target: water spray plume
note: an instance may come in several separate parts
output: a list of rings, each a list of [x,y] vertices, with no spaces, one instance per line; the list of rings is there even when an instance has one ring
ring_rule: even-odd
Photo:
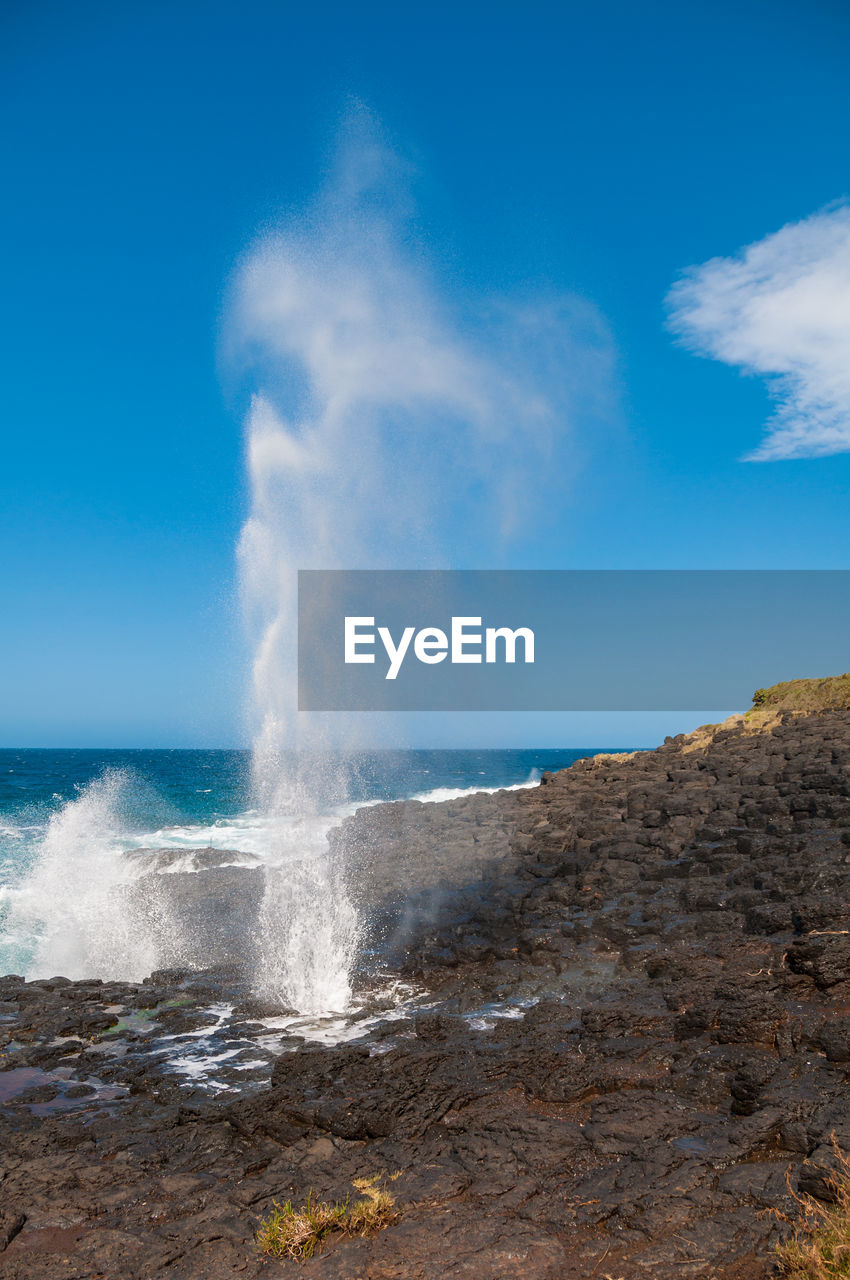
[[[253,787],[257,805],[280,818],[281,862],[268,872],[259,945],[258,979],[266,994],[308,1012],[345,999],[358,935],[342,866],[330,864],[324,839],[293,848],[295,818],[313,830],[315,786],[309,778],[316,752],[326,746],[321,721],[296,712],[297,569],[450,566],[458,558],[485,567],[547,491],[562,497],[569,470],[564,442],[578,387],[601,386],[610,370],[610,344],[595,311],[576,300],[549,301],[545,306],[481,306],[462,323],[445,303],[412,243],[402,168],[366,113],[358,111],[349,119],[331,176],[314,207],[259,241],[242,263],[234,293],[232,335],[255,385],[245,429],[251,501],[239,548],[244,607],[252,640]],[[574,377],[576,352],[582,357],[582,378]]]
[[[602,421],[608,412],[612,367],[610,339],[593,307],[573,298],[450,304],[413,235],[406,169],[365,112],[356,110],[345,126],[334,168],[313,207],[261,238],[245,256],[235,281],[229,324],[234,354],[252,383],[245,428],[250,508],[238,545],[242,593],[253,658],[251,705],[253,807],[222,827],[217,821],[206,837],[253,858],[265,884],[252,940],[228,940],[252,954],[255,985],[271,1003],[307,1014],[344,1011],[350,1000],[359,926],[347,885],[356,872],[337,841],[331,853],[327,833],[345,806],[352,753],[374,743],[358,737],[361,719],[300,716],[296,710],[297,569],[306,568],[505,567],[506,550],[533,521],[536,531],[569,491],[575,450],[571,423]],[[161,966],[215,964],[215,939],[202,914],[183,911],[138,841],[153,840],[155,849],[185,842],[163,803],[129,772],[112,770],[91,782],[50,815],[21,880],[7,887],[0,902],[5,953],[31,976],[139,980]],[[334,767],[330,746],[348,750],[347,767]]]

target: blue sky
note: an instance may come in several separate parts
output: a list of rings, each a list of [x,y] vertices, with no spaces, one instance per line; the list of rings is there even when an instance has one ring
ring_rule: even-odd
[[[803,3],[384,4],[192,3],[11,3],[0,18],[4,130],[3,281],[2,624],[0,628],[0,742],[10,745],[230,745],[240,740],[245,647],[234,603],[234,548],[249,500],[243,473],[242,423],[251,389],[250,371],[231,360],[223,334],[233,276],[258,233],[307,209],[331,164],[340,125],[356,101],[367,105],[409,172],[406,229],[447,307],[469,317],[481,297],[558,295],[580,300],[604,328],[611,355],[604,409],[578,398],[571,420],[572,482],[539,520],[528,520],[503,551],[504,567],[848,567],[850,457],[843,445],[824,455],[741,461],[760,446],[773,406],[762,369],[782,371],[782,353],[738,341],[729,362],[695,355],[671,332],[665,298],[683,270],[739,251],[850,197],[850,10],[837,0]],[[547,724],[467,726],[474,740],[581,743],[635,740],[627,720]],[[446,724],[418,735],[449,743],[455,730]],[[716,324],[701,345],[715,356],[722,343]]]

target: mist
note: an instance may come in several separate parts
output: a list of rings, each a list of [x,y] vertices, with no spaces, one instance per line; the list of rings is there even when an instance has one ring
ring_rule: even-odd
[[[439,268],[415,234],[410,167],[389,145],[369,112],[356,108],[342,126],[333,164],[313,204],[257,237],[238,269],[229,322],[230,347],[252,390],[245,427],[250,509],[238,546],[242,591],[253,656],[251,710],[257,793],[273,800],[283,747],[324,745],[327,721],[295,713],[296,571],[305,568],[503,567],[514,541],[532,526],[541,526],[568,501],[584,446],[578,438],[581,422],[605,414],[614,378],[614,350],[603,320],[592,305],[576,297],[468,298]]]

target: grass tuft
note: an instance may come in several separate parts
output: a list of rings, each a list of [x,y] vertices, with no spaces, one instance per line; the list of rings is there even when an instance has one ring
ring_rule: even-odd
[[[311,1189],[305,1206],[297,1209],[288,1201],[281,1205],[275,1203],[271,1215],[262,1222],[257,1233],[257,1243],[262,1251],[276,1257],[290,1257],[302,1260],[310,1258],[329,1235],[367,1236],[388,1226],[400,1216],[394,1196],[379,1184],[384,1174],[379,1173],[369,1178],[355,1179],[353,1185],[362,1195],[352,1203],[349,1195],[342,1204],[314,1200]],[[398,1173],[391,1176],[390,1181],[398,1177]]]
[[[835,1173],[826,1180],[833,1197],[832,1203],[825,1204],[809,1195],[799,1196],[794,1193],[802,1211],[794,1234],[790,1240],[778,1246],[777,1251],[781,1274],[791,1280],[848,1280],[850,1276],[850,1158],[841,1151],[833,1137],[833,1148],[838,1167]]]

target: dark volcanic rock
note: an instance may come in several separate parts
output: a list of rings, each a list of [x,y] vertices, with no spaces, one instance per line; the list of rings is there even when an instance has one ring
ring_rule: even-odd
[[[819,989],[825,990],[850,981],[850,937],[846,936],[847,931],[823,931],[817,936],[810,936],[791,943],[784,961],[792,972],[810,977]]]
[[[173,873],[194,872],[234,866],[251,868],[260,865],[261,860],[253,853],[210,847],[197,849],[141,848],[124,852],[124,858],[147,874],[164,871]]]
[[[581,1278],[751,1280],[770,1275],[773,1244],[797,1209],[790,1188],[825,1196],[836,1144],[850,1152],[850,714],[783,715],[760,729],[741,719],[646,752],[584,760],[533,789],[434,805],[405,804],[363,809],[333,835],[334,846],[357,855],[357,890],[385,964],[426,988],[428,1004],[336,1048],[303,1044],[278,1059],[267,1090],[208,1098],[175,1082],[131,1025],[110,1079],[97,1028],[107,1019],[152,1016],[185,1030],[203,1029],[203,1002],[241,998],[227,974],[160,973],[145,985],[0,981],[0,1033],[3,1161],[0,1274],[10,1280],[288,1275],[343,1280],[504,1280],[577,1280]],[[345,1198],[355,1177],[391,1173],[403,1217],[374,1239],[332,1243],[304,1265],[260,1259],[252,1242],[257,1223],[276,1199]],[[195,902],[203,875],[254,870],[221,867],[193,875]],[[265,1012],[242,1001],[243,1017]]]
[[[164,965],[204,968],[224,964],[244,964],[255,936],[264,887],[264,875],[262,869],[249,865],[234,865],[222,860],[228,856],[226,851],[212,850],[199,853],[201,871],[153,871],[132,882],[125,890],[134,927],[153,939],[157,954]],[[181,854],[170,862],[179,866],[186,855]],[[162,851],[156,855],[156,860],[172,851]],[[251,860],[250,855],[241,855],[246,861]],[[208,854],[210,866],[203,860]]]

